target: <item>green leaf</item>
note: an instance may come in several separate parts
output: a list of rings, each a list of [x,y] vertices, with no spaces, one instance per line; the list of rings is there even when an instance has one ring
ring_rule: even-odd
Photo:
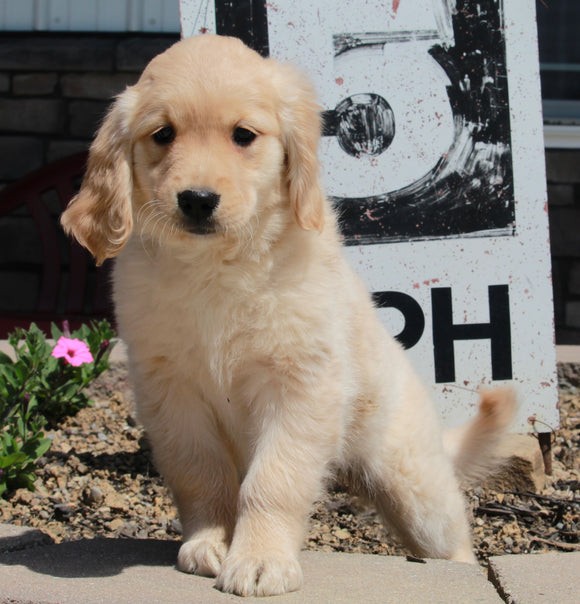
[[[14,366],[2,365],[3,370],[2,373],[4,378],[8,384],[14,388],[14,389],[19,390],[20,383],[16,374],[16,370],[15,370]]]
[[[35,393],[31,393],[29,401],[28,404],[28,410],[31,411],[35,409],[38,405],[38,401],[37,397]]]
[[[21,385],[24,385],[29,376],[30,372],[28,368],[23,362],[18,362],[13,365],[15,378],[18,380]]]
[[[7,468],[11,466],[24,464],[28,458],[27,454],[20,452],[16,452],[6,456],[0,457],[0,468]]]
[[[65,383],[62,387],[58,389],[58,394],[60,399],[64,401],[70,401],[77,393],[79,387],[77,383],[73,381],[72,383]]]
[[[58,359],[50,355],[46,361],[46,364],[44,368],[43,374],[48,374],[52,373],[59,368],[59,363]]]
[[[53,340],[57,341],[64,335],[63,333],[54,322],[51,325],[51,335]]]
[[[14,330],[16,331],[11,333],[8,336],[8,341],[11,347],[16,350],[17,349],[19,344],[20,338],[18,334],[18,330]]]
[[[41,335],[44,339],[44,334],[34,322],[33,321],[30,325],[27,333],[31,336],[36,336]],[[26,330],[22,330],[23,333],[26,333]]]
[[[86,341],[87,337],[89,336],[91,332],[89,327],[85,324],[83,324],[80,328],[74,331],[71,335],[72,338],[81,340]]]
[[[23,437],[25,436],[27,431],[26,430],[23,418],[19,415],[17,418],[16,425],[18,432],[19,435]]]
[[[34,484],[34,475],[28,472],[26,473],[21,473],[18,478],[20,483],[30,491],[35,492],[36,488]]]
[[[52,444],[52,440],[48,438],[40,438],[38,439],[30,440],[22,447],[22,451],[30,458],[34,461],[46,453]]]
[[[14,362],[12,358],[8,355],[5,353],[0,351],[0,365],[12,365]]]

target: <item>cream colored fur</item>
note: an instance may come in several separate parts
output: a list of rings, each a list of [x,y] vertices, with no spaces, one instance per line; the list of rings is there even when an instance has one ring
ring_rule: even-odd
[[[368,293],[343,257],[335,214],[324,197],[318,175],[319,110],[309,83],[291,67],[263,59],[235,39],[202,36],[182,41],[152,61],[137,84],[119,96],[94,141],[82,189],[62,217],[63,226],[92,251],[99,262],[118,254],[113,288],[121,336],[127,343],[140,418],[152,443],[156,464],[173,492],[184,529],[177,567],[186,572],[215,576],[220,589],[242,595],[270,595],[298,589],[303,578],[298,559],[311,504],[337,471],[372,498],[383,516],[416,555],[472,562],[470,532],[458,479],[490,471],[492,450],[512,417],[515,404],[511,393],[503,390],[483,397],[482,409],[473,422],[447,439],[446,452],[435,408],[400,347],[379,322]],[[215,233],[192,235],[175,201],[180,190],[206,188],[222,196],[213,216]],[[239,125],[258,135],[252,143],[242,147],[231,138]],[[175,129],[174,141],[158,144],[151,135],[168,125]]]

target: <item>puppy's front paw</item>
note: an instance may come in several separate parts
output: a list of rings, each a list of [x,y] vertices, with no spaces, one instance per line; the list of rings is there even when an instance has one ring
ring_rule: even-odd
[[[303,579],[301,567],[296,559],[292,556],[287,557],[281,554],[266,556],[228,556],[223,564],[222,569],[217,578],[216,587],[222,591],[242,596],[270,596],[298,590],[301,586]]]
[[[177,567],[180,571],[209,577],[216,577],[220,571],[222,563],[227,553],[227,546],[222,540],[199,537],[194,537],[181,545],[178,555]]]

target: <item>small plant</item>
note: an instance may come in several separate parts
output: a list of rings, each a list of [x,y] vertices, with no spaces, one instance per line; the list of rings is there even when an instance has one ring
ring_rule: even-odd
[[[115,334],[107,320],[89,326],[85,325],[70,335],[66,321],[62,332],[53,324],[51,333],[57,345],[48,342],[43,332],[33,323],[28,331],[18,328],[9,337],[9,343],[14,351],[14,359],[0,351],[0,497],[8,490],[24,487],[34,490],[36,460],[48,450],[52,441],[42,431],[47,427],[52,427],[65,417],[74,415],[81,409],[92,404],[85,391],[87,385],[109,367],[108,359],[114,344],[111,340]]]

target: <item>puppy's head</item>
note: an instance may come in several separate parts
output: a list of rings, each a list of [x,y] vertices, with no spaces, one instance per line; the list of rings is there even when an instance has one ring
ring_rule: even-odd
[[[146,68],[137,84],[120,95],[106,117],[90,149],[88,165],[81,189],[62,216],[62,225],[93,253],[99,263],[121,252],[134,228],[142,234],[191,244],[192,238],[252,237],[257,225],[277,214],[290,214],[303,229],[323,230],[323,194],[320,186],[317,151],[320,129],[319,111],[310,85],[291,67],[263,58],[236,39],[216,36],[200,36],[181,41],[153,60]]]

